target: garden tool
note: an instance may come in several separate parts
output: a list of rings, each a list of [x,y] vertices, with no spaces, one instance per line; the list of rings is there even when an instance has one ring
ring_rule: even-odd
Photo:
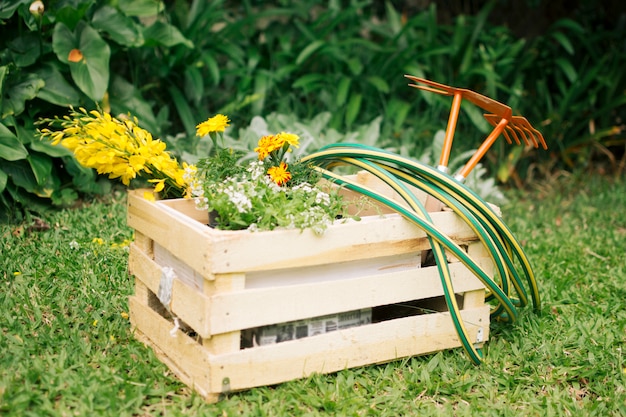
[[[538,148],[540,144],[546,150],[547,146],[541,133],[537,130],[522,116],[513,116],[511,108],[504,104],[468,89],[457,88],[409,75],[404,76],[417,84],[409,84],[409,86],[423,90],[447,96],[454,96],[445,135],[443,147],[438,167],[440,171],[447,172],[447,166],[461,103],[464,99],[489,112],[483,116],[494,128],[461,170],[455,175],[455,179],[463,181],[501,134],[505,137],[508,143],[512,145],[512,138],[517,144],[521,144],[520,137],[527,146]]]

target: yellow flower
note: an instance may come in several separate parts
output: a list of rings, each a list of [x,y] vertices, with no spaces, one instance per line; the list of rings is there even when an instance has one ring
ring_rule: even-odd
[[[291,146],[298,147],[299,143],[299,137],[294,134],[282,132],[280,134],[264,136],[258,141],[258,147],[253,150],[259,154],[259,160],[262,160],[271,154],[282,149],[285,151]]]
[[[282,144],[286,143],[297,148],[299,147],[299,136],[291,133],[282,132],[277,135],[276,135],[282,143]]]
[[[96,243],[100,245],[103,245],[104,244],[104,240],[101,238],[93,238],[92,241],[92,243]]]
[[[224,132],[225,128],[229,126],[230,121],[228,117],[221,114],[217,114],[217,115],[201,123],[196,126],[197,132],[197,136],[203,137],[213,132]]]
[[[144,199],[148,201],[155,202],[156,200],[156,199],[153,192],[149,191],[145,191],[143,194]]]
[[[166,150],[166,144],[158,139],[154,139],[150,133],[140,127],[136,118],[124,117],[120,120],[98,110],[88,112],[81,107],[78,111],[72,109],[70,116],[66,116],[62,119],[44,120],[51,124],[60,124],[63,130],[59,132],[44,129],[40,130],[41,137],[50,139],[54,144],[59,143],[73,152],[78,162],[85,167],[96,169],[99,174],[107,174],[112,179],[118,179],[127,187],[133,179],[139,177],[156,182],[156,191],[165,191],[177,197],[184,195],[189,186],[183,178],[184,170]]]
[[[259,154],[259,160],[263,160],[272,152],[282,147],[282,143],[279,144],[278,140],[276,135],[268,135],[261,138],[258,143],[258,147],[253,150]]]
[[[128,313],[124,312],[121,312],[120,314],[123,319],[128,319],[129,317]]]
[[[268,174],[273,181],[279,186],[284,184],[291,179],[291,173],[287,170],[288,166],[285,162],[281,162],[279,166],[270,167],[268,170]]]
[[[157,193],[163,190],[165,186],[165,179],[153,179],[148,181],[155,184],[154,191],[156,193]]]

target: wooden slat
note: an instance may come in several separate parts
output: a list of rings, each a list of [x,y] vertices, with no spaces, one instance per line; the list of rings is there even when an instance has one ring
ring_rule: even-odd
[[[309,230],[279,230],[264,232],[234,231],[221,231],[210,228],[187,216],[173,207],[162,202],[150,203],[134,193],[129,193],[128,222],[130,226],[150,237],[207,279],[211,279],[212,274],[256,271],[304,266],[369,258],[373,255],[384,256],[420,251],[429,247],[424,232],[397,214],[365,217],[360,221],[348,220],[330,227],[322,237]],[[471,241],[475,238],[471,230],[453,212],[432,213],[433,220],[443,233],[460,242]],[[191,200],[178,201],[176,207],[184,204],[193,205]]]
[[[209,327],[209,321],[207,315],[210,311],[208,305],[210,300],[204,294],[174,278],[170,307],[172,314],[178,317],[193,329],[202,337],[209,337],[211,333]],[[129,270],[154,294],[158,294],[162,272],[162,268],[131,243],[129,258]]]
[[[210,401],[217,401],[219,390],[211,386],[211,364],[210,357],[200,344],[179,330],[173,336],[169,333],[173,327],[171,323],[148,307],[142,304],[140,300],[134,297],[130,297],[129,302],[130,319],[138,339],[152,348],[159,359],[164,363],[186,384],[197,391]]]
[[[303,377],[315,372],[328,373],[363,365],[386,362],[400,358],[425,354],[447,349],[459,347],[460,343],[448,312],[403,318],[324,334],[313,337],[243,350],[235,353],[210,357],[214,368],[211,377],[212,385],[216,386],[226,378],[230,381],[231,390],[239,390],[257,386],[268,385]],[[489,323],[489,306],[484,306],[479,308],[464,310],[461,315],[466,324],[471,338],[475,340],[479,327],[483,332],[483,340],[487,340]]]
[[[208,306],[210,310],[206,315],[210,321],[209,327],[214,334],[321,316],[376,306],[442,296],[443,290],[436,266],[410,270],[365,276],[350,279],[255,289],[225,293],[213,296]],[[470,274],[461,263],[449,264],[456,293],[461,293],[485,288],[481,282]],[[252,314],[246,314],[241,311],[243,307]]]

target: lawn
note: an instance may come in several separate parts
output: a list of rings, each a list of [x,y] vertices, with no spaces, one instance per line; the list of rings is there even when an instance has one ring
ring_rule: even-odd
[[[516,325],[494,323],[482,366],[472,365],[461,349],[299,380],[231,395],[215,405],[207,404],[182,383],[148,349],[134,339],[128,317],[128,297],[134,289],[126,270],[127,244],[133,233],[125,225],[124,192],[113,193],[106,201],[89,201],[79,208],[49,213],[23,225],[1,225],[0,355],[0,414],[8,416],[89,416],[96,415],[119,416],[236,416],[336,415],[341,416],[517,415],[532,416],[592,415],[603,416],[626,415],[626,273],[624,265],[626,241],[626,180],[569,175],[543,182],[526,192],[509,192],[510,202],[503,206],[503,217],[524,245],[536,271],[544,306],[539,314],[527,308]]]

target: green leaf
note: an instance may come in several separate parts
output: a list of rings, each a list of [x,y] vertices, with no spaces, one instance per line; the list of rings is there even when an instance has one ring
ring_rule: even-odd
[[[366,78],[367,82],[371,84],[373,86],[381,93],[385,93],[385,94],[389,93],[390,89],[388,84],[385,80],[380,77],[376,76],[370,76]]]
[[[14,0],[12,1],[4,1],[0,2],[0,20],[5,20],[11,18],[17,9],[22,5],[28,5],[32,2],[29,0]]]
[[[72,30],[77,27],[78,24],[85,16],[90,7],[97,2],[94,0],[77,0],[70,2],[59,2],[61,4],[54,14],[54,20],[57,24],[62,23]]]
[[[16,84],[7,86],[6,83],[3,87],[1,119],[10,116],[18,115],[24,111],[26,101],[31,100],[36,97],[40,89],[44,87],[45,82],[35,74],[31,73],[25,76]]]
[[[72,106],[78,106],[80,103],[80,95],[76,89],[69,83],[65,79],[59,70],[54,65],[48,64],[34,71],[45,83],[43,87],[37,92],[37,97],[41,99],[57,105],[65,107]]]
[[[41,187],[45,186],[49,179],[52,174],[52,169],[53,165],[52,160],[49,156],[43,154],[31,153],[27,158],[37,183]]]
[[[310,92],[314,90],[320,86],[324,81],[324,76],[320,74],[308,74],[298,78],[292,85],[293,88],[302,88],[306,92]]]
[[[60,61],[69,64],[72,77],[80,89],[90,98],[95,101],[101,101],[108,87],[109,77],[109,69],[110,49],[108,45],[93,28],[83,22],[79,22],[75,34],[62,23],[57,23],[54,29],[53,38],[53,49]],[[84,57],[78,62],[70,62],[68,58],[72,49],[78,49]]]
[[[114,76],[110,88],[110,104],[114,114],[130,114],[137,117],[141,127],[146,129],[154,135],[160,136],[161,129],[149,103],[147,103],[141,94],[141,91],[120,76]]]
[[[42,153],[50,156],[51,157],[61,157],[74,155],[70,150],[59,144],[57,145],[53,145],[49,142],[45,140],[33,140],[29,145],[30,149],[34,151]]]
[[[9,70],[8,71],[8,66],[0,66],[0,96],[3,95],[4,91],[3,92],[4,81]],[[1,109],[1,105],[0,107]]]
[[[571,83],[573,83],[577,80],[578,76],[576,71],[571,62],[563,58],[556,58],[555,62]]]
[[[14,62],[18,67],[26,67],[31,65],[37,61],[41,54],[41,44],[39,36],[33,33],[28,33],[13,39],[6,43],[10,51]]]
[[[204,94],[204,81],[201,73],[198,67],[194,66],[188,66],[185,70],[184,74],[185,88],[185,95],[192,101],[196,104],[198,104],[202,98]]]
[[[29,163],[25,160],[16,161],[3,164],[3,169],[8,175],[16,186],[23,188],[30,193],[35,193],[38,189],[38,185]]]
[[[0,169],[0,194],[3,193],[6,187],[8,176],[4,171]]]
[[[363,70],[363,66],[362,62],[358,59],[357,58],[353,58],[346,61],[352,75],[357,76],[361,75],[361,74]]]
[[[115,8],[108,6],[103,6],[95,12],[91,24],[97,29],[106,33],[116,42],[121,45],[133,47],[141,46],[144,42],[142,28],[131,18],[122,14]]]
[[[169,91],[180,118],[185,128],[186,132],[189,136],[195,135],[195,130],[196,122],[194,118],[192,110],[184,96],[180,90],[176,86],[172,85],[169,89]]]
[[[342,77],[338,85],[336,99],[336,104],[339,108],[344,105],[347,99],[351,84],[351,79],[347,77]]]
[[[25,159],[28,155],[28,151],[20,141],[4,124],[0,123],[0,158],[9,161],[15,161]]]
[[[156,0],[126,0],[122,1],[119,1],[118,6],[121,11],[127,16],[140,17],[154,16],[158,14],[164,10],[164,5],[162,1]]]
[[[305,47],[300,53],[296,59],[296,65],[300,65],[314,53],[319,49],[325,45],[325,42],[320,40],[316,40]]]
[[[564,33],[560,32],[553,32],[551,35],[565,50],[568,54],[573,55],[575,51],[573,45],[569,39]]]
[[[144,29],[143,34],[145,40],[145,44],[149,46],[160,45],[170,47],[181,44],[191,49],[194,48],[193,42],[184,37],[184,35],[174,26],[164,22],[156,21],[154,24]]]
[[[361,107],[362,99],[362,94],[354,94],[350,99],[348,105],[346,109],[345,118],[345,122],[347,126],[351,126],[355,120],[359,113]]]
[[[206,66],[210,74],[213,81],[213,85],[218,85],[220,81],[220,70],[218,64],[213,55],[205,51],[202,55],[202,59]]]

